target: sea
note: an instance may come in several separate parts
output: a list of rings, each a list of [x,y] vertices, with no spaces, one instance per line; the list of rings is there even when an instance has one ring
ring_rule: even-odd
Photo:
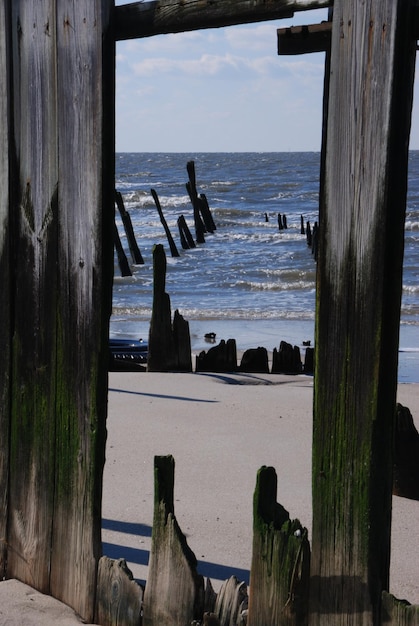
[[[134,264],[130,255],[127,237],[118,211],[116,221],[122,244],[133,275],[122,277],[116,252],[110,333],[112,337],[147,339],[152,309],[153,287],[153,245],[164,245],[167,261],[166,290],[170,298],[172,315],[176,309],[189,323],[192,353],[197,354],[223,339],[235,338],[238,351],[261,346],[270,351],[284,341],[301,347],[302,354],[308,342],[314,347],[315,292],[316,262],[312,247],[307,245],[307,235],[301,233],[301,223],[312,228],[318,220],[320,156],[318,152],[239,153],[116,153],[116,188],[122,195],[144,263]],[[419,383],[419,151],[411,151],[409,158],[409,180],[405,232],[405,246],[398,374],[399,382]],[[182,214],[195,238],[192,203],[185,184],[189,181],[187,165],[190,161],[194,163],[197,193],[206,197],[216,228],[213,233],[204,233],[205,242],[188,249],[182,249],[177,222]],[[173,257],[151,191],[156,192],[163,214],[180,255]],[[215,338],[205,338],[213,332]]]

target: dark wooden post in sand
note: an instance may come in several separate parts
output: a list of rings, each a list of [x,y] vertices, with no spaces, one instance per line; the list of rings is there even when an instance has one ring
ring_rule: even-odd
[[[97,563],[101,553],[101,502],[107,397],[108,329],[112,297],[114,194],[114,94],[113,83],[114,43],[109,31],[112,2],[107,0],[39,1],[14,0],[0,3],[0,63],[3,86],[0,96],[0,281],[2,293],[0,300],[0,348],[2,363],[0,370],[0,506],[1,574],[9,578],[16,578],[67,603],[89,623],[94,617]]]
[[[376,626],[381,623],[381,591],[388,589],[389,577],[392,474],[392,441],[396,400],[397,368],[408,150],[416,38],[412,31],[414,3],[407,0],[336,0],[334,4],[324,185],[320,216],[316,330],[313,456],[313,524],[310,626]]]

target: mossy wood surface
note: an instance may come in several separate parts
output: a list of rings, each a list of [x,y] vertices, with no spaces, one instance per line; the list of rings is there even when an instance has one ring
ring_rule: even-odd
[[[155,483],[153,526],[148,575],[144,597],[144,605],[143,626],[189,626],[193,619],[202,619],[204,604],[204,582],[202,576],[198,575],[196,557],[190,549],[174,515],[173,491],[174,487],[174,460],[172,456],[155,457],[154,473]]]
[[[263,467],[258,471],[253,507],[253,542],[250,581],[248,624],[252,626],[306,626],[308,622],[308,610],[310,563],[310,548],[306,529],[302,527],[298,520],[291,520],[287,511],[276,501],[277,489],[277,475],[273,467]]]
[[[10,325],[2,302],[2,345],[7,347],[12,331],[11,366],[0,375],[2,447],[10,443],[9,472],[7,545],[7,576],[16,578],[67,603],[88,621],[93,619],[97,561],[101,550],[101,491],[106,419],[108,326],[111,305],[113,190],[113,106],[113,43],[108,34],[111,0],[15,0],[3,3],[0,11],[8,13],[6,21],[1,21],[0,54],[3,76],[10,78],[11,98],[7,103],[4,88],[0,106],[11,105],[11,118],[0,111],[2,140],[7,132],[9,142],[2,143],[0,229],[2,288],[6,285],[12,318]],[[10,402],[3,394],[8,376]],[[4,244],[10,234],[12,245]],[[3,438],[10,428],[10,438]]]
[[[3,87],[0,92],[0,240],[0,282],[2,293],[0,300],[0,352],[2,359],[0,370],[0,578],[3,579],[7,562],[7,544],[6,540],[7,530],[8,493],[9,440],[10,418],[10,401],[11,347],[11,300],[10,296],[11,284],[10,270],[11,266],[10,247],[9,194],[10,194],[9,183],[10,168],[9,157],[10,146],[9,142],[10,116],[10,68],[8,65],[7,34],[7,8],[4,2],[0,4],[0,66],[2,74],[2,83]]]
[[[404,221],[406,198],[408,143],[410,125],[415,49],[412,4],[409,0],[336,0],[334,4],[326,152],[321,204],[317,294],[313,460],[313,522],[310,626],[341,625],[373,626],[378,624],[382,590],[388,588],[392,477],[392,441],[396,398],[398,341],[402,276]]]
[[[381,626],[419,626],[419,606],[411,605],[405,600],[398,600],[392,595],[384,591],[382,595],[382,607]]]

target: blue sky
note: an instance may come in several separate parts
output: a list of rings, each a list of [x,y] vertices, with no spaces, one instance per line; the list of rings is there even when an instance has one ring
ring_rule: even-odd
[[[296,13],[294,18],[218,29],[212,29],[119,42],[117,46],[116,83],[116,151],[151,152],[262,151],[300,151],[320,149],[322,101],[324,70],[324,54],[311,54],[300,56],[277,56],[277,28],[299,24],[317,23],[327,18],[327,10]],[[419,130],[415,122],[417,106],[415,102],[410,148],[419,148]],[[115,4],[126,4],[122,0]]]

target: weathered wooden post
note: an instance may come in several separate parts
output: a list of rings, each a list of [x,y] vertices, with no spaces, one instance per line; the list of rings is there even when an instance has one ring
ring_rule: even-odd
[[[101,493],[107,396],[107,352],[113,264],[114,91],[113,87],[114,43],[110,33],[111,0],[7,0],[0,7],[0,64],[4,87],[0,95],[0,280],[2,287],[0,337],[2,364],[0,371],[0,483],[1,503],[0,524],[2,576],[15,577],[70,604],[87,622],[94,618],[97,562],[101,552]]]
[[[388,588],[392,477],[392,441],[397,380],[397,361],[407,175],[407,163],[415,52],[413,4],[410,0],[336,0],[334,4],[325,173],[320,216],[316,329],[313,458],[313,516],[311,606],[310,625],[380,625],[382,591]]]

